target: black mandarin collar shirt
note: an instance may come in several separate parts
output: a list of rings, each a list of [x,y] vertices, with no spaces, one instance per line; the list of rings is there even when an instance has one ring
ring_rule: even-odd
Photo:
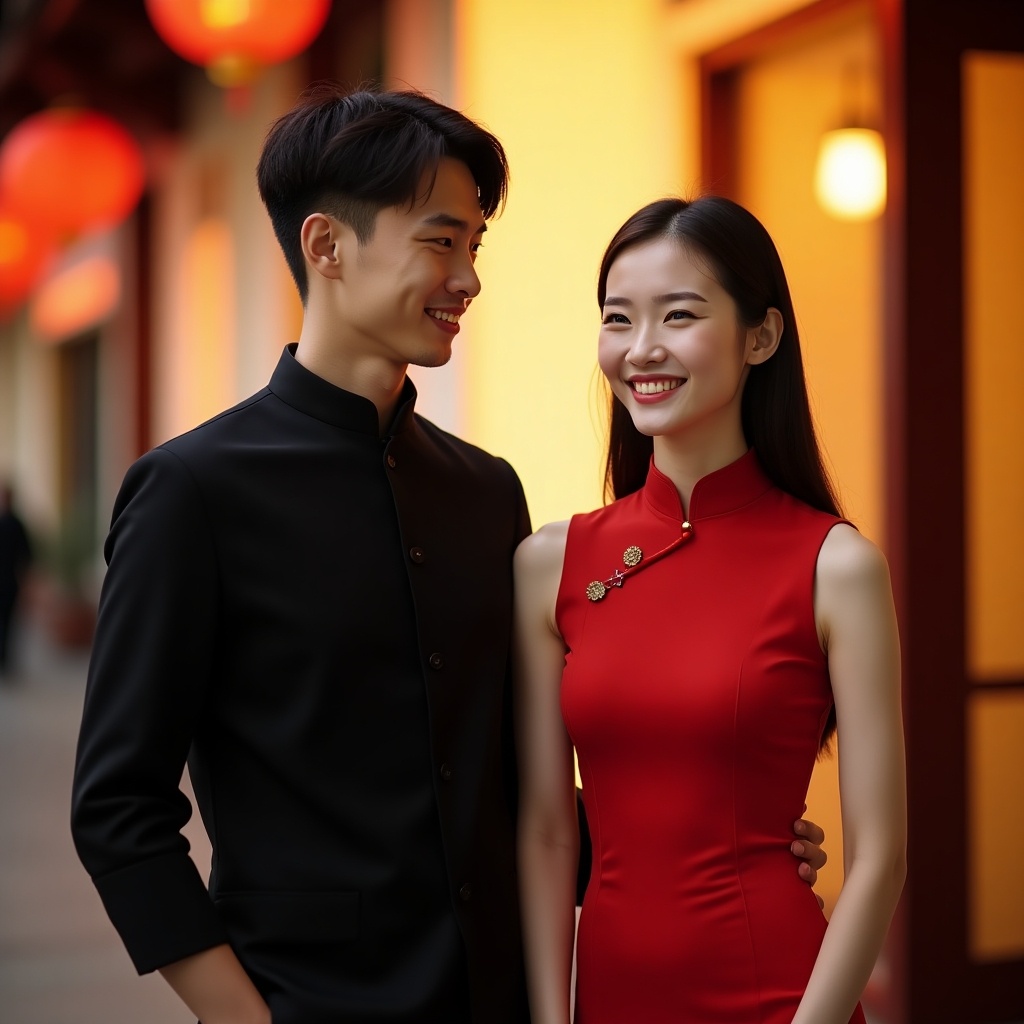
[[[381,437],[375,404],[324,380],[296,361],[292,346],[283,352],[267,388],[139,459],[124,478],[105,549],[109,562],[93,654],[76,769],[74,808],[76,846],[139,970],[146,972],[229,940],[262,989],[280,990],[280,1012],[294,1020],[464,1021],[521,1024],[526,1020],[514,878],[514,778],[508,669],[513,551],[530,528],[522,489],[512,467],[414,414],[416,389],[406,380],[389,433]],[[191,809],[177,787],[187,750],[196,800],[218,849],[208,892],[179,832]]]
[[[339,428],[372,435],[376,439],[382,436],[377,409],[370,399],[338,387],[305,367],[294,357],[298,344],[292,343],[285,348],[269,383],[269,390],[282,401],[296,410]],[[393,420],[387,435],[399,435],[413,423],[417,391],[411,380],[406,377]]]

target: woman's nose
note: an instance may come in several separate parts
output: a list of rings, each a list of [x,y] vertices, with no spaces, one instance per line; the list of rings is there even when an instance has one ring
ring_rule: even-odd
[[[641,326],[634,334],[632,343],[627,356],[630,362],[639,365],[663,361],[666,356],[666,352],[658,337],[655,329]]]

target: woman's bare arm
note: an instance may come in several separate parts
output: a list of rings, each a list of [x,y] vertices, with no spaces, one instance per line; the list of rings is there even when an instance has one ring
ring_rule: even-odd
[[[899,641],[888,570],[882,552],[849,526],[839,525],[829,533],[819,555],[816,580],[815,613],[827,658],[837,712],[840,789],[846,876],[809,981],[792,1024],[846,1024],[869,978],[902,890],[906,869],[906,778],[901,706]]]
[[[514,662],[516,741],[520,783],[517,844],[520,899],[529,999],[533,1024],[569,1024],[570,978],[574,941],[576,876],[579,851],[579,831],[575,797],[575,778],[572,746],[562,721],[559,695],[566,648],[555,626],[555,604],[563,562],[568,523],[548,525],[522,542],[515,556],[515,595]]]

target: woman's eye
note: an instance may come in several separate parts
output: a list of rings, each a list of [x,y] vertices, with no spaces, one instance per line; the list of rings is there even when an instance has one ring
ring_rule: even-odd
[[[673,310],[665,318],[666,321],[673,320],[680,320],[695,319],[694,315],[690,312],[685,310]]]
[[[602,324],[628,324],[629,322],[627,317],[620,313],[607,313],[602,319]]]

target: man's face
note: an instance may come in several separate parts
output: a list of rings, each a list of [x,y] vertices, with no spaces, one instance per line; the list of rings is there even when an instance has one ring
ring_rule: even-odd
[[[372,238],[362,246],[354,243],[347,249],[335,311],[351,351],[402,365],[440,366],[450,359],[452,342],[459,330],[459,319],[481,288],[474,266],[485,223],[479,206],[477,186],[467,167],[456,159],[442,158],[430,193],[410,207],[384,208],[378,213]],[[421,196],[431,184],[428,176],[418,189]]]

